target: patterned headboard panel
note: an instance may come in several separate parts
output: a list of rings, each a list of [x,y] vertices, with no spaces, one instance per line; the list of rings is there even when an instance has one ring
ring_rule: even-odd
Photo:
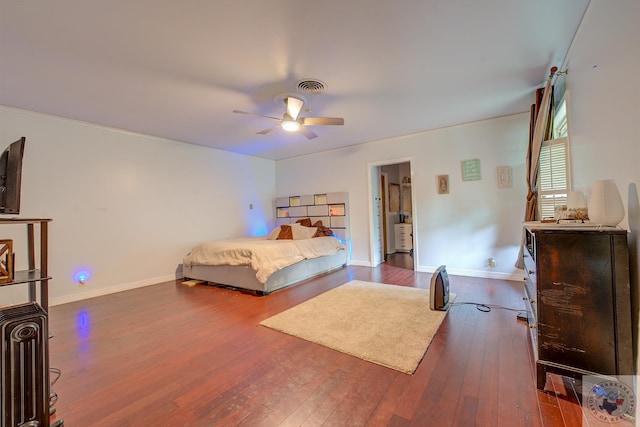
[[[276,226],[293,223],[302,218],[310,218],[313,224],[320,219],[324,226],[331,228],[335,236],[341,240],[349,250],[350,244],[348,192],[335,192],[333,193],[326,193],[309,195],[281,197],[275,199]]]

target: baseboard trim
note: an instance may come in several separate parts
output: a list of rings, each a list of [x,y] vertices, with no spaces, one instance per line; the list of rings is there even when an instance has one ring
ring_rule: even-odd
[[[448,274],[453,275],[483,278],[514,281],[524,281],[525,276],[523,270],[516,270],[512,272],[502,272],[478,270],[464,269],[449,267],[448,265],[447,270]],[[438,266],[422,266],[418,265],[416,271],[429,273],[433,273]],[[367,261],[357,260],[351,260],[350,265],[366,267],[372,267],[371,263]]]
[[[120,292],[148,286],[155,285],[165,282],[177,280],[182,278],[181,275],[171,274],[172,275],[161,276],[148,279],[111,286],[98,289],[88,289],[82,292],[64,296],[51,298],[49,302],[49,306],[54,306],[107,295]]]
[[[500,280],[519,281],[524,281],[525,277],[523,270],[518,270],[511,272],[500,272],[476,270],[453,268],[447,267],[447,273],[450,275],[466,276],[468,277],[487,278]],[[437,266],[418,266],[417,271],[423,272],[432,273],[436,270]]]
[[[349,265],[365,267],[372,267],[372,265],[370,262],[364,261],[354,260],[352,259],[349,264]]]
[[[177,280],[182,278],[182,274],[178,273],[138,281],[125,283],[104,288],[87,290],[82,292],[64,296],[51,298],[49,302],[49,306],[54,306],[107,295],[115,293],[158,284],[165,282]],[[515,281],[523,281],[525,277],[524,271],[520,270],[510,273],[472,270],[452,268],[447,267],[448,274],[453,275]],[[418,266],[417,271],[431,273],[433,273],[437,267],[431,266]],[[371,263],[355,260],[351,260],[350,265],[367,267],[371,267]]]

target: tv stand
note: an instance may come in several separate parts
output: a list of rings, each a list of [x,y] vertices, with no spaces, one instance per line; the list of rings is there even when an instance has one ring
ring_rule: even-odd
[[[33,411],[21,411],[32,413],[33,420],[20,420],[26,424],[31,425],[30,421],[37,422],[43,427],[59,427],[65,425],[62,419],[50,422],[51,415],[56,412],[51,399],[54,394],[51,389],[49,365],[49,341],[48,320],[49,300],[48,285],[51,278],[48,273],[48,226],[52,219],[48,218],[0,218],[0,225],[26,225],[27,237],[26,257],[27,261],[27,269],[14,271],[15,264],[12,253],[6,253],[5,264],[10,273],[9,281],[0,283],[0,287],[26,284],[28,292],[28,303],[4,308],[0,310],[7,313],[6,318],[20,318],[16,313],[24,312],[28,318],[29,313],[38,311],[43,312],[44,321],[41,321],[38,328],[33,328],[40,334],[39,339],[33,341],[33,346],[38,347],[33,352],[36,357],[37,361],[27,360],[16,360],[17,365],[24,370],[32,370],[37,373],[41,381],[35,381],[34,387],[38,389],[26,391],[29,395],[44,396],[43,398],[30,398],[28,404],[33,405]],[[2,336],[2,346],[11,347],[14,343]],[[39,227],[39,251],[36,253],[36,231]],[[13,414],[3,414],[3,421]],[[6,376],[2,376],[3,380],[2,387],[5,387]],[[33,323],[24,320],[24,325]],[[4,390],[9,390],[11,395],[11,391],[9,387]],[[21,323],[17,327],[24,327]],[[12,323],[17,324],[18,320]]]

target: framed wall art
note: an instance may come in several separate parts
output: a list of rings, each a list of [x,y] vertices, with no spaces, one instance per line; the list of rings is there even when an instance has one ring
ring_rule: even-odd
[[[481,180],[481,176],[480,159],[473,159],[471,160],[467,160],[461,161],[461,165],[462,179],[464,181],[472,181]]]
[[[512,177],[511,168],[507,166],[502,166],[497,168],[497,180],[499,188],[512,188]]]
[[[438,175],[437,178],[437,190],[438,194],[449,194],[449,175]]]

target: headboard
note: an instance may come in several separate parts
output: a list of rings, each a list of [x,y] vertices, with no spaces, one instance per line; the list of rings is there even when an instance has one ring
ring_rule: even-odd
[[[349,256],[351,246],[349,226],[349,215],[348,192],[334,192],[299,196],[299,195],[283,197],[279,197],[275,199],[276,226],[293,223],[302,218],[310,218],[313,223],[321,219],[324,226],[328,227],[333,230],[334,235],[346,245]]]

